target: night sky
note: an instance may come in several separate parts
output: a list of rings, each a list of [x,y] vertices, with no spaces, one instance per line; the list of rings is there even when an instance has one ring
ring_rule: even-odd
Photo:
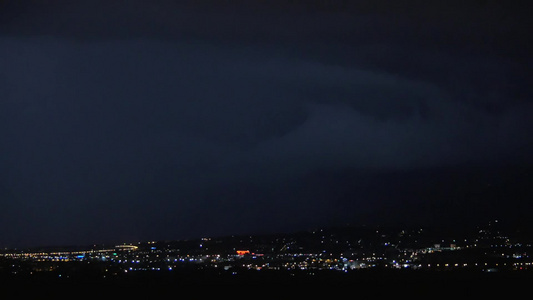
[[[519,1],[281,1],[179,1],[103,0],[59,1],[0,0],[0,247],[11,247],[169,240],[233,234],[291,232],[316,227],[349,224],[418,224],[430,226],[462,226],[499,218],[512,223],[533,226],[533,75],[532,7]]]

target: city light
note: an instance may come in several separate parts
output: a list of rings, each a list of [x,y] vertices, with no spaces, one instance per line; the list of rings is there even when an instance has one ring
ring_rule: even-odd
[[[376,268],[411,270],[451,270],[462,269],[492,272],[501,270],[520,271],[533,269],[532,245],[512,238],[497,231],[486,229],[476,231],[474,235],[467,238],[443,239],[438,236],[429,236],[427,230],[411,230],[403,229],[398,232],[377,230],[370,234],[366,231],[361,232],[355,229],[353,233],[344,236],[334,231],[329,232],[324,230],[310,232],[305,235],[286,235],[279,237],[249,237],[203,238],[199,240],[204,247],[197,247],[200,243],[184,241],[166,242],[151,241],[146,243],[126,244],[103,248],[94,247],[85,250],[39,251],[19,251],[5,249],[0,255],[4,262],[8,262],[14,273],[21,274],[25,270],[33,275],[45,272],[54,272],[68,264],[103,264],[107,267],[104,275],[151,271],[164,272],[173,272],[185,268],[210,269],[237,273],[241,270],[260,272],[267,270],[292,272],[296,271],[315,274],[319,271],[337,271],[348,272]],[[20,265],[20,270],[12,266]],[[240,248],[243,244],[248,248]],[[25,264],[30,267],[23,268]]]

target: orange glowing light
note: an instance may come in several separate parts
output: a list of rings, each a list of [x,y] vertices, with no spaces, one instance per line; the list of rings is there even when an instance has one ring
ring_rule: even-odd
[[[238,255],[241,255],[250,254],[250,251],[248,250],[238,250],[236,251]]]

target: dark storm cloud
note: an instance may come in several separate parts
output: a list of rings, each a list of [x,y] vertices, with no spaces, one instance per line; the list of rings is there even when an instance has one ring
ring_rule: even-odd
[[[508,39],[506,33],[515,34],[515,20],[505,19],[496,33],[487,15],[473,15],[474,20],[484,21],[479,28],[467,22],[465,34],[449,18],[421,26],[409,21],[409,13],[391,15],[371,7],[361,11],[277,10],[274,4],[264,11],[247,8],[200,6],[169,1],[102,4],[95,2],[26,6],[7,1],[3,12],[0,46],[2,165],[2,225],[16,227],[5,234],[7,243],[57,243],[111,239],[163,238],[242,231],[297,228],[338,219],[349,219],[349,210],[339,211],[337,206],[345,206],[352,211],[370,211],[383,197],[368,174],[404,172],[463,164],[531,164],[531,92],[526,86],[531,61],[517,41]],[[488,41],[469,39],[477,34]]]

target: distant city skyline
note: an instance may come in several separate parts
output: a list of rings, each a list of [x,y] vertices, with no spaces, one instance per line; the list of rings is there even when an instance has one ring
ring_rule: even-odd
[[[279,275],[290,274],[312,279],[317,273],[332,272],[351,273],[366,270],[407,270],[425,272],[469,272],[477,277],[480,273],[511,272],[526,276],[533,268],[533,235],[518,237],[517,233],[501,227],[497,219],[485,224],[454,233],[439,233],[426,228],[378,227],[369,226],[328,228],[288,234],[249,235],[202,238],[178,241],[156,241],[125,243],[113,246],[97,245],[82,247],[19,249],[6,249],[0,252],[0,276],[13,279],[37,280],[44,278],[79,280],[90,278],[94,280],[110,280],[114,278],[129,278],[132,274],[170,276],[174,273],[194,275],[198,272],[218,278],[225,276],[248,276],[253,274],[248,272],[275,272]]]

